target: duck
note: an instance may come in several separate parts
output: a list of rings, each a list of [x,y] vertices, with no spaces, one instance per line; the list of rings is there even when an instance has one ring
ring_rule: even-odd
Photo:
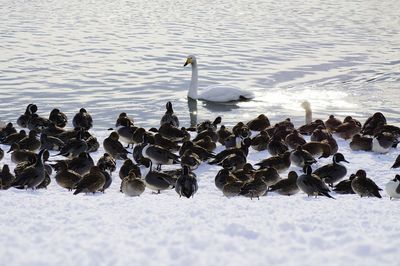
[[[232,135],[233,135],[232,131],[226,128],[225,125],[221,125],[217,132],[218,140],[219,143],[223,145],[224,145],[225,141],[225,139]]]
[[[180,163],[179,157],[168,150],[160,146],[156,145],[154,145],[154,139],[150,138],[149,137],[145,135],[144,139],[144,143],[145,145],[143,148],[142,153],[143,157],[150,159],[152,163],[157,165],[157,170],[161,170],[161,165],[168,165]]]
[[[356,176],[352,181],[351,186],[354,192],[360,196],[361,197],[373,197],[382,198],[382,197],[379,192],[379,191],[383,190],[377,186],[374,181],[367,177],[365,170],[360,169],[356,172]]]
[[[40,149],[41,145],[41,143],[39,139],[37,137],[37,133],[35,130],[31,130],[25,138],[21,139],[18,143],[21,149],[33,151]]]
[[[222,121],[222,120],[221,116],[219,116],[215,118],[213,122],[207,119],[207,120],[200,122],[202,123],[197,124],[196,129],[197,133],[199,133],[210,128],[215,132],[217,131],[218,123],[219,125]]]
[[[160,123],[160,125],[167,124],[165,123],[171,124],[176,127],[179,127],[179,120],[177,116],[175,115],[173,109],[172,104],[169,100],[166,104],[166,111],[164,115],[162,117]]]
[[[246,163],[243,167],[242,169],[239,169],[231,173],[239,180],[245,182],[249,181],[252,179],[255,172],[256,171],[250,163]]]
[[[184,66],[191,65],[192,69],[192,73],[191,80],[187,96],[191,99],[196,100],[202,100],[212,102],[227,102],[245,100],[253,99],[255,97],[254,93],[236,87],[230,86],[215,85],[207,87],[199,93],[198,90],[198,73],[197,60],[194,55],[189,55],[186,60]]]
[[[119,136],[117,132],[113,131],[109,136],[110,137],[105,138],[103,142],[103,146],[106,152],[111,155],[114,159],[119,160],[125,160],[127,159],[127,155],[132,153],[127,150],[124,147],[119,141]]]
[[[356,176],[355,174],[351,174],[349,178],[345,180],[340,181],[339,183],[335,185],[333,191],[337,193],[338,194],[355,194],[351,186],[352,181]]]
[[[68,121],[68,119],[66,115],[58,109],[56,108],[55,108],[50,112],[49,117],[49,119],[52,123],[58,127],[63,128],[67,125]]]
[[[134,171],[130,171],[128,175],[123,178],[120,189],[122,193],[123,193],[127,196],[133,197],[137,197],[141,195],[145,191],[146,185],[145,183],[140,177],[136,176]]]
[[[267,184],[264,182],[262,177],[260,176],[256,176],[253,180],[244,184],[241,188],[239,195],[245,196],[246,197],[250,197],[252,200],[255,196],[258,200],[260,196],[262,196],[266,195],[268,188]]]
[[[86,142],[88,147],[86,151],[90,153],[95,152],[100,148],[100,144],[95,136],[90,134],[88,131],[85,131],[83,134],[83,138]]]
[[[244,182],[234,177],[236,176],[233,175],[228,175],[224,186],[222,187],[222,191],[224,196],[229,198],[232,197],[239,196],[240,193],[244,184],[246,184]]]
[[[232,129],[233,134],[236,136],[243,138],[249,138],[252,134],[251,130],[250,129],[247,125],[242,122],[238,122]]]
[[[11,161],[15,163],[19,163],[25,161],[35,161],[36,159],[36,155],[34,152],[21,149],[18,143],[13,143],[15,144],[12,144],[8,152],[6,153],[11,153]]]
[[[204,148],[205,149],[209,152],[213,152],[216,148],[217,147],[215,142],[212,141],[211,137],[207,136],[206,137],[202,139],[195,142],[194,143],[194,144]]]
[[[385,116],[380,112],[376,112],[370,117],[366,120],[361,129],[361,134],[364,135],[369,135],[373,136],[376,129],[377,128],[382,125],[386,124],[387,121],[386,120]]]
[[[215,177],[214,181],[216,188],[222,191],[223,189],[223,188],[227,182],[228,178],[232,179],[236,179],[236,177],[227,169],[221,169],[217,174]]]
[[[0,146],[0,162],[4,157],[4,151]]]
[[[9,123],[7,123],[6,126],[1,128],[0,131],[0,139],[4,139],[8,136],[14,133],[17,133],[17,130],[16,129],[11,122]]]
[[[349,144],[351,150],[356,151],[371,151],[372,149],[373,143],[373,139],[369,137],[365,137],[360,134],[355,134]]]
[[[154,135],[154,144],[162,147],[172,152],[176,152],[179,151],[180,147],[177,143],[169,139],[164,137],[160,134],[158,134],[158,133]]]
[[[179,196],[179,197],[184,196],[188,198],[193,197],[195,193],[196,193],[198,189],[198,185],[196,177],[197,176],[189,171],[189,167],[183,165],[183,169],[180,177],[176,180],[175,189],[175,190]]]
[[[260,114],[258,117],[247,122],[246,124],[250,130],[255,131],[262,131],[271,126],[270,122],[267,116],[263,114]]]
[[[275,192],[281,195],[290,196],[298,193],[300,190],[297,185],[297,181],[298,175],[295,171],[290,171],[288,174],[288,178],[284,179],[283,179],[279,181],[273,185],[269,186],[268,192]]]
[[[0,141],[1,144],[6,145],[12,145],[13,143],[17,143],[26,137],[27,135],[25,130],[20,130],[20,131],[9,135]]]
[[[251,139],[251,146],[254,150],[258,151],[262,151],[267,149],[268,143],[270,139],[269,134],[268,135],[267,131],[260,131],[260,133],[255,136]]]
[[[59,151],[65,146],[65,143],[63,141],[56,137],[52,136],[48,136],[47,134],[43,133],[40,136],[41,148],[44,148],[48,150]]]
[[[323,143],[328,144],[330,147],[331,155],[332,155],[338,152],[338,147],[339,149],[337,142],[333,136],[331,136],[326,139],[320,142]]]
[[[141,178],[141,173],[140,169],[137,164],[134,163],[131,159],[127,159],[127,161],[126,159],[121,167],[120,166],[119,175],[120,179],[122,180],[127,176],[128,176],[131,171],[136,175],[134,176]]]
[[[28,104],[26,108],[25,113],[18,117],[20,118],[17,119],[17,123],[20,127],[24,128],[27,128],[28,126],[28,122],[32,114],[34,114],[37,110],[37,106],[34,104]]]
[[[138,132],[142,132],[142,131],[136,131],[138,130],[138,127],[132,126],[123,126],[121,125],[116,128],[116,132],[117,132],[121,141],[127,144],[128,145],[124,148],[129,148],[131,144],[132,145],[132,149],[135,143],[138,143],[138,141],[135,142],[134,137],[135,132],[140,133]],[[143,132],[144,134],[145,132],[145,130],[143,128]]]
[[[400,175],[397,174],[394,179],[389,181],[385,186],[385,189],[390,198],[390,200],[393,198],[400,198]]]
[[[254,165],[260,166],[260,168],[266,168],[271,167],[275,168],[278,172],[279,173],[281,173],[285,171],[290,168],[291,163],[290,156],[291,152],[287,151],[285,153],[280,155],[272,156],[257,163]]]
[[[157,171],[153,171],[152,169],[152,165],[153,165],[152,161],[150,160],[149,170],[146,175],[144,179],[144,181],[147,187],[152,190],[157,191],[157,194],[160,194],[160,191],[174,188],[176,183],[176,179],[169,175],[165,173]]]
[[[81,108],[78,113],[77,112],[73,118],[73,124],[74,128],[81,128],[87,130],[88,130],[93,127],[93,121],[92,117],[87,111],[85,108]]]
[[[345,158],[343,154],[341,153],[335,153],[332,158],[333,162],[332,163],[325,165],[315,170],[313,174],[317,175],[317,176],[323,180],[332,187],[333,187],[333,183],[335,183],[339,181],[345,177],[347,173],[347,169],[343,164],[342,166],[341,162],[349,163]]]
[[[226,149],[235,148],[233,147],[239,148],[241,147],[242,139],[241,137],[233,135],[228,136],[225,140],[224,145]]]
[[[73,195],[76,195],[80,193],[94,193],[101,190],[106,182],[106,178],[99,167],[97,166],[92,166],[89,173],[84,175],[76,184],[75,189]]]
[[[249,148],[251,144],[251,140],[248,138],[247,138],[243,140],[243,145],[241,145],[241,147],[236,148],[238,147],[223,150],[216,155],[213,157],[215,157],[213,160],[209,161],[209,164],[218,164],[222,162],[228,156],[233,154],[240,155],[246,158],[249,152]]]
[[[327,158],[331,156],[331,148],[329,144],[323,142],[311,141],[302,145],[302,149],[308,152],[315,158]]]
[[[182,145],[179,151],[179,155],[181,156],[188,151],[190,152],[188,153],[193,153],[197,155],[202,161],[206,161],[212,158],[214,158],[216,157],[214,153],[212,152],[210,152],[206,149],[196,144],[195,144],[191,141],[185,141]]]
[[[295,149],[299,146],[306,144],[306,140],[304,138],[301,134],[299,134],[297,130],[293,130],[291,133],[286,136],[285,141],[285,142],[290,149]]]
[[[169,139],[173,141],[183,141],[183,140],[188,138],[187,136],[187,132],[185,130],[177,128],[170,123],[166,123],[162,125],[161,125],[159,129],[158,128],[158,133],[162,135],[164,137]],[[189,139],[190,139],[190,135],[189,134]]]
[[[400,166],[400,155],[398,155],[394,163],[391,168],[399,168]]]
[[[123,112],[121,113],[120,113],[116,121],[115,126],[116,127],[122,126],[126,127],[130,127],[134,125],[134,119],[128,116],[127,113]]]
[[[42,149],[39,153],[36,160],[36,158],[35,157],[36,162],[32,165],[28,167],[25,168],[20,175],[16,176],[16,178],[12,185],[14,187],[22,189],[23,188],[31,188],[34,190],[45,180],[46,176],[46,171],[45,171],[43,155],[47,151],[46,149]]]
[[[6,190],[11,187],[11,186],[15,179],[15,177],[10,171],[10,169],[8,165],[6,164],[4,164],[2,169],[0,173],[0,189],[2,190]]]
[[[203,139],[207,137],[212,138],[210,139],[214,142],[217,142],[218,140],[218,136],[216,132],[211,128],[207,128],[209,129],[204,130],[197,134],[197,135],[193,140],[193,142],[196,142]]]
[[[288,151],[288,147],[279,136],[273,136],[270,140],[267,145],[267,151],[273,156],[280,154],[282,154],[287,151]]]
[[[269,187],[275,184],[281,180],[282,179],[276,169],[272,167],[267,167],[269,168],[265,168],[257,170],[253,173],[254,178],[261,177],[265,184]]]
[[[66,130],[63,128],[58,127],[54,124],[52,122],[49,126],[43,129],[42,129],[41,133],[43,134],[47,134],[49,136],[54,136],[59,138],[65,142],[66,140],[72,138],[68,135],[70,135],[72,131],[74,133],[73,137],[75,137],[77,133],[77,131],[73,130]]]
[[[243,167],[246,163],[246,157],[242,154],[231,154],[226,157],[219,163],[217,164],[219,165],[226,169],[228,169],[231,171],[235,171],[243,168]]]
[[[110,173],[105,170],[101,169],[101,168],[100,166],[101,172],[104,176],[105,178],[105,182],[103,186],[99,190],[99,192],[105,193],[105,190],[109,188],[111,186],[112,182],[112,178]]]
[[[312,123],[306,124],[301,126],[297,129],[300,134],[305,135],[311,135],[314,131],[315,130],[319,127],[325,128],[325,125],[323,121],[319,119],[316,120],[311,122]]]
[[[30,130],[34,130],[38,132],[41,132],[44,128],[48,127],[52,123],[49,119],[42,117],[35,113],[30,116],[28,121],[27,124],[27,128]]]
[[[388,153],[393,146],[397,145],[398,141],[394,136],[394,135],[388,132],[384,132],[376,134],[372,140],[372,151],[383,154]]]
[[[104,153],[103,156],[100,157],[97,163],[97,165],[102,171],[106,171],[108,170],[110,174],[116,170],[116,161],[110,154],[106,153]]]
[[[306,165],[310,165],[317,162],[314,158],[312,154],[302,148],[302,146],[298,146],[297,149],[292,152],[291,151],[290,157],[291,163],[296,166],[301,168],[305,166]]]
[[[59,186],[63,188],[68,189],[68,191],[72,191],[75,187],[77,183],[81,180],[82,176],[79,174],[73,171],[68,169],[68,165],[65,161],[61,161],[56,167],[56,172],[57,172],[54,178],[55,178],[56,182]]]
[[[190,168],[190,170],[194,170],[198,168],[198,167],[201,163],[201,159],[199,157],[196,153],[192,153],[188,150],[181,156],[180,161],[182,166],[185,166]]]
[[[61,155],[66,157],[71,158],[77,157],[80,153],[85,152],[87,151],[88,147],[87,143],[86,142],[83,138],[83,133],[82,131],[78,131],[76,138],[71,139],[67,142],[65,144],[60,150],[58,154],[54,155],[55,156]]]
[[[312,169],[310,165],[306,165],[303,169],[304,173],[298,177],[296,183],[300,190],[307,194],[309,196],[313,196],[318,197],[316,196],[321,195],[334,199],[329,193],[330,191],[326,184],[324,183],[320,177],[312,173]]]
[[[336,130],[336,128],[342,124],[342,121],[338,119],[333,115],[330,115],[328,119],[324,122],[324,124],[326,128],[329,132],[332,132]]]
[[[91,168],[94,166],[94,162],[92,158],[89,153],[85,152],[81,152],[77,157],[67,160],[63,160],[68,164],[68,169],[73,171],[81,175],[82,176],[89,173]],[[58,161],[55,165],[55,167],[58,163]]]
[[[322,126],[318,126],[312,133],[310,139],[312,141],[318,141],[320,142],[327,139],[331,137],[331,133],[323,127]]]
[[[356,122],[359,122],[355,120],[350,117],[346,117],[343,123],[339,126],[338,126],[334,132],[334,134],[340,138],[346,139],[344,140],[350,139],[355,135],[361,132],[361,126]]]

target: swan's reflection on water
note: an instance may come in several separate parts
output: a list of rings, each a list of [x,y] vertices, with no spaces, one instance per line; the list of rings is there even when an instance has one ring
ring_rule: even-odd
[[[217,114],[227,112],[229,112],[236,109],[238,109],[241,107],[237,104],[240,102],[218,102],[200,101],[202,107],[213,113]],[[197,125],[198,121],[198,110],[197,105],[198,101],[190,98],[187,98],[188,102],[188,106],[190,118],[190,125],[191,127],[195,127]]]

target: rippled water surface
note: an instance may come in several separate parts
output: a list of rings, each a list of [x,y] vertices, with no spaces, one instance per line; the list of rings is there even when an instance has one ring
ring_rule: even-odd
[[[221,105],[197,103],[198,120],[222,115],[224,123],[228,124],[264,113],[276,120],[290,116],[300,123],[304,120],[300,103],[306,99],[312,103],[315,117],[325,117],[332,112],[339,115],[351,114],[357,117],[364,117],[377,110],[383,111],[392,122],[400,123],[399,91],[400,85],[400,1],[343,1],[249,1],[244,0],[214,1],[158,1],[87,0],[51,1],[18,1],[2,0],[0,7],[0,120],[14,121],[30,102],[38,103],[39,113],[46,114],[55,106],[72,116],[82,105],[92,113],[98,127],[111,127],[119,112],[126,111],[141,125],[153,126],[158,123],[167,99],[172,101],[183,125],[191,123],[186,95],[191,73],[183,64],[188,53],[198,57],[200,88],[216,83],[231,84],[255,91],[257,100],[233,105]],[[196,106],[191,105],[192,113]]]

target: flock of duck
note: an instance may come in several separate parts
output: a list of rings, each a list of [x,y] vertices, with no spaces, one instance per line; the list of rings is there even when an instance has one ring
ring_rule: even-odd
[[[307,101],[302,105],[306,112],[306,124],[296,129],[289,118],[272,126],[267,116],[262,114],[247,122],[239,122],[231,128],[221,125],[221,116],[212,121],[206,120],[191,128],[180,127],[179,119],[174,113],[171,102],[168,102],[159,127],[147,130],[134,124],[134,120],[125,113],[120,114],[110,135],[103,141],[104,155],[95,163],[90,154],[98,150],[100,145],[96,137],[89,132],[93,125],[92,116],[83,108],[72,118],[73,129],[67,130],[68,117],[58,109],[53,109],[48,118],[39,115],[37,105],[28,104],[25,113],[18,118],[17,123],[22,129],[18,131],[11,123],[5,124],[0,130],[0,144],[11,146],[8,151],[12,162],[16,164],[12,173],[9,165],[4,164],[0,172],[0,189],[5,190],[10,188],[25,189],[38,189],[45,188],[50,184],[53,170],[55,171],[54,179],[58,185],[70,191],[74,190],[73,194],[104,192],[112,184],[112,173],[117,169],[115,160],[124,160],[118,174],[121,179],[120,191],[129,196],[140,196],[147,188],[157,193],[161,191],[174,188],[178,195],[190,198],[198,191],[197,175],[193,171],[204,162],[222,167],[215,176],[215,186],[227,197],[241,196],[257,198],[271,192],[289,196],[301,191],[310,196],[324,196],[332,198],[331,191],[341,194],[357,194],[362,197],[381,197],[380,189],[362,168],[347,178],[347,167],[342,163],[348,163],[343,154],[338,152],[338,146],[335,137],[350,140],[350,149],[357,151],[371,151],[379,153],[386,153],[392,148],[397,146],[400,135],[400,127],[388,124],[382,113],[375,113],[363,123],[349,116],[342,121],[332,115],[325,121],[312,119],[311,109]],[[390,198],[400,198],[400,175],[396,175],[394,179],[387,183],[385,189]],[[250,148],[256,151],[267,150],[270,156],[253,165],[246,161]],[[314,170],[311,166],[321,158],[332,157],[332,162]],[[303,171],[299,176],[295,171],[290,171],[284,180],[281,176],[292,164]],[[162,171],[162,165],[181,165],[176,169]],[[396,168],[400,167],[400,154],[392,167]],[[214,152],[219,144],[226,148],[218,153]],[[0,161],[5,156],[4,151],[0,147]],[[310,142],[305,141],[304,135],[310,136]],[[193,58],[188,63],[195,62]]]

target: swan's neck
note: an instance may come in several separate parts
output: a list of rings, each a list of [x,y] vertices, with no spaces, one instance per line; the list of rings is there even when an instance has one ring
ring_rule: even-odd
[[[305,120],[306,124],[310,124],[312,121],[312,111],[310,107],[306,108],[305,109]]]
[[[197,100],[198,98],[198,71],[197,64],[198,63],[194,62],[192,64],[192,73],[190,85],[188,93],[188,97]]]

